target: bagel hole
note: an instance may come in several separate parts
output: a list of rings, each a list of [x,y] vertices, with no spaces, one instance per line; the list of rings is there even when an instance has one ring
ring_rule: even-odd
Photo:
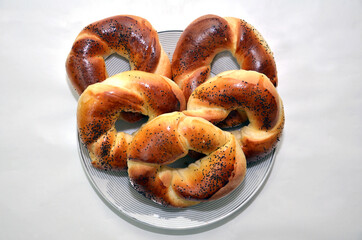
[[[238,138],[241,138],[241,128],[242,128],[249,125],[250,123],[249,119],[244,111],[240,111],[233,110],[235,111],[231,111],[227,118],[217,124],[216,125],[223,130],[229,132],[233,134]]]
[[[205,156],[207,155],[191,150],[190,150],[187,155],[181,158],[170,164],[168,164],[169,167],[176,168],[185,168],[189,166],[190,164],[194,163]]]
[[[223,130],[231,133],[238,138],[241,138],[241,132],[240,130],[244,127],[249,125],[250,121],[247,119],[246,121],[242,122],[239,124],[235,126],[227,127],[219,127]]]
[[[224,51],[216,55],[211,64],[211,77],[212,77],[222,72],[230,70],[239,70],[241,67],[234,56],[233,56],[231,52],[228,51]]]
[[[246,121],[241,123],[235,126],[229,127],[221,127],[222,130],[231,132],[240,130],[242,128],[249,125],[250,121],[249,123],[249,120]]]
[[[114,53],[107,57],[105,60],[106,69],[109,77],[119,73],[131,70],[131,67],[129,61],[124,57],[116,53]]]
[[[121,114],[120,118],[116,121],[115,126],[115,127],[118,132],[124,132],[129,134],[133,134],[135,132],[144,124],[148,121],[148,116],[143,115],[139,113],[125,112],[121,112]]]
[[[229,114],[224,120],[215,125],[224,130],[235,129],[233,128],[239,129],[243,127],[243,126],[247,126],[250,123],[246,114],[244,111],[232,110]]]

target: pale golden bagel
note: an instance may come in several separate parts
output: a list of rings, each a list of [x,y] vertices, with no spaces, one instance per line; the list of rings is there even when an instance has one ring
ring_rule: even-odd
[[[191,95],[187,104],[187,109],[184,113],[189,116],[194,116],[201,117],[215,124],[225,119],[231,111],[241,111],[245,113],[250,123],[234,133],[241,145],[244,153],[248,161],[258,160],[272,150],[276,145],[282,133],[284,125],[284,113],[282,101],[274,86],[268,78],[263,74],[254,71],[236,70],[232,70],[220,74],[208,80],[195,89]]]
[[[132,135],[122,132],[116,130],[115,124],[118,119],[123,116],[122,113],[138,113],[149,117],[149,121],[161,114],[176,111],[181,111],[185,109],[185,100],[181,91],[173,81],[160,75],[139,71],[128,71],[113,76],[102,82],[91,85],[81,94],[78,103],[77,116],[78,130],[81,141],[88,149],[93,166],[100,169],[113,170],[125,169],[127,166],[126,162],[128,145],[132,139]]]
[[[188,117],[180,112],[174,112],[157,117],[143,126],[134,137],[130,145],[128,153],[128,172],[131,183],[136,190],[152,200],[165,206],[185,207],[197,204],[201,202],[214,200],[226,196],[236,188],[244,179],[246,172],[246,160],[240,146],[233,135],[218,128],[204,119],[196,117]],[[186,156],[190,149],[207,155],[184,168],[172,168],[166,165]]]

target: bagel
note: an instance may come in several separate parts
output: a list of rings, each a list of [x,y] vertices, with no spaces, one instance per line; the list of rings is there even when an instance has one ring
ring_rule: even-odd
[[[116,121],[121,117],[123,112],[139,113],[149,117],[148,121],[163,113],[184,110],[186,105],[184,97],[180,89],[172,80],[160,75],[139,71],[127,71],[113,76],[102,82],[90,85],[86,89],[81,95],[78,101],[77,116],[77,120],[78,130],[81,142],[87,147],[94,167],[107,170],[117,170],[126,169],[127,165],[127,153],[128,145],[132,139],[132,135],[122,132],[117,131],[115,125]]]
[[[214,200],[226,196],[236,188],[244,179],[246,172],[246,160],[240,146],[233,135],[216,127],[211,123],[201,118],[195,117],[189,117],[180,112],[174,112],[159,116],[141,127],[134,137],[129,147],[127,164],[130,182],[135,189],[151,200],[164,206],[170,206],[182,208],[195,205],[201,202]],[[169,164],[187,155],[189,149],[207,155],[184,168],[171,168]]]
[[[132,70],[139,70],[159,74],[171,78],[170,60],[160,44],[157,32],[147,20],[140,17],[128,15],[119,15],[95,22],[85,27],[78,35],[66,60],[66,71],[72,85],[79,95],[83,92],[88,85],[103,81],[108,77],[105,64],[105,59],[112,54],[116,53],[128,60]]]
[[[252,26],[243,20],[237,18],[229,17],[224,18],[214,15],[206,15],[198,18],[188,25],[181,35],[178,41],[173,55],[171,68],[173,80],[178,84],[183,91],[187,100],[195,88],[208,79],[210,75],[211,64],[216,55],[223,51],[229,51],[235,58],[242,69],[247,70],[253,70],[265,74],[273,83],[276,87],[278,82],[276,66],[273,55],[268,45],[259,32]]]
[[[194,116],[201,117],[215,124],[225,119],[231,111],[235,110],[244,112],[248,118],[249,124],[233,132],[241,145],[248,162],[261,159],[273,149],[274,149],[283,131],[285,118],[282,100],[270,80],[263,74],[254,71],[238,70],[234,70],[224,72],[208,80],[195,89],[189,99],[187,106],[187,110],[183,112],[189,116]]]

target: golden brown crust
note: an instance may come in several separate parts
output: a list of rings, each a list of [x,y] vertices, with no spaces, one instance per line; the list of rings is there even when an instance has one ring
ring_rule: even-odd
[[[272,53],[268,45],[259,32],[252,26],[243,20],[237,18],[229,17],[224,18],[214,15],[205,15],[193,21],[184,31],[180,37],[173,55],[173,58],[171,67],[173,80],[178,84],[184,93],[186,100],[197,87],[209,78],[211,71],[211,63],[217,54],[224,51],[229,51],[235,58],[241,67],[241,69],[252,70],[262,73],[267,76],[274,85],[277,86],[278,80],[276,66]],[[245,114],[233,112],[234,113],[217,126],[227,128],[240,125],[245,118]]]
[[[241,131],[236,134],[238,140],[241,144],[248,161],[253,160],[264,155],[272,150],[276,145],[282,132],[284,124],[284,112],[282,102],[274,86],[266,76],[254,71],[234,70],[222,73],[208,80],[197,88],[195,90],[190,97],[188,102],[187,109],[184,113],[189,116],[194,116],[201,117],[215,124],[226,119],[230,112],[236,110],[245,112],[249,120],[249,125],[241,128]]]
[[[264,74],[277,86],[277,71],[272,52],[266,42],[255,28],[243,20],[231,17],[224,18],[214,15],[205,15],[193,21],[184,31],[180,37],[173,55],[173,58],[171,67],[173,79],[182,89],[186,87],[191,88],[186,92],[191,92],[199,85],[207,79],[210,73],[211,62],[217,54],[223,51],[230,51],[239,63],[242,69],[257,71]],[[201,72],[199,68],[205,68]],[[187,100],[189,96],[185,96]]]
[[[262,36],[253,26],[249,24],[246,21],[239,19],[227,17],[229,24],[236,26],[232,28],[237,29],[236,47],[234,55],[237,60],[244,70],[251,70],[256,71],[262,73],[267,76],[272,83],[276,86],[278,85],[278,81],[276,65],[274,59],[273,54],[269,47],[267,43]]]
[[[175,118],[163,118],[162,117],[163,121],[151,121],[147,123],[147,128],[143,128],[138,131],[142,131],[142,134],[136,134],[133,140],[133,144],[130,145],[129,150],[129,158],[155,164],[168,164],[185,155],[184,146],[182,139],[180,139],[177,129],[179,120]]]
[[[108,77],[105,66],[104,59],[110,55],[116,53],[128,59],[132,70],[139,70],[158,74],[171,78],[170,62],[159,41],[157,32],[147,20],[136,16],[124,15],[120,15],[101,20],[88,25],[80,32],[73,45],[66,62],[66,68],[68,76],[72,84],[80,95],[88,85],[103,81]]]
[[[147,123],[137,132],[130,145],[128,153],[128,172],[130,180],[135,189],[147,197],[158,203],[166,206],[185,207],[220,198],[225,196],[235,189],[244,179],[246,171],[246,160],[239,144],[233,135],[223,131],[204,119],[195,117],[188,117],[179,111],[174,113],[164,114]],[[186,155],[190,149],[207,155],[186,168],[180,169],[174,169],[166,165]]]
[[[214,15],[206,15],[194,20],[184,31],[181,35],[174,52],[172,64],[172,72],[173,78],[177,83],[188,80],[183,79],[189,74],[201,67],[208,67],[216,54],[224,50],[233,48],[231,35],[232,33],[230,28],[226,20]]]
[[[128,71],[116,75],[100,83],[94,84],[88,87],[81,95],[78,102],[77,119],[79,133],[82,143],[86,145],[89,151],[94,166],[103,169],[122,169],[126,168],[126,156],[128,145],[133,136],[122,132],[118,132],[115,128],[115,123],[125,111],[149,116],[149,121],[161,114],[185,109],[185,100],[181,91],[173,81],[165,77],[155,74],[139,71]]]

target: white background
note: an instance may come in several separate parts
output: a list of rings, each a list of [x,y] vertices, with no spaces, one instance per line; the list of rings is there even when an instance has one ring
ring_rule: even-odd
[[[0,0],[0,78],[2,91],[0,95],[0,239],[171,239],[187,239],[191,237],[205,239],[362,239],[362,132],[361,128],[362,114],[362,1],[214,1],[210,0],[156,1],[119,0],[115,1],[78,1]],[[274,53],[279,75],[279,92],[285,104],[286,122],[283,138],[270,176],[261,191],[250,204],[233,216],[211,227],[183,232],[168,232],[136,224],[117,214],[102,201],[91,186],[82,168],[77,148],[76,129],[76,102],[66,82],[65,61],[74,40],[83,27],[97,20],[120,14],[133,14],[146,18],[158,31],[178,29],[183,30],[193,19],[208,13],[242,18],[256,27],[266,39]]]

